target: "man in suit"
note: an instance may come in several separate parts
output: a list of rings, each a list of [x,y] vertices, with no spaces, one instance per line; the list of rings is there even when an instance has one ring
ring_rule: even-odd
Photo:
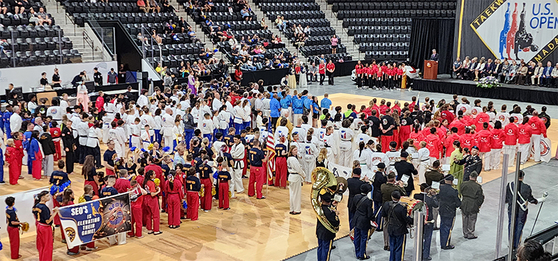
[[[462,201],[459,199],[457,190],[452,187],[452,185],[454,178],[450,173],[444,179],[444,183],[440,185],[439,198],[439,214],[441,218],[440,229],[440,238],[441,248],[446,250],[450,250],[455,248],[451,243],[451,233],[453,226],[456,214],[456,209],[460,207]]]
[[[387,219],[388,225],[387,232],[385,229],[383,233],[389,233],[390,251],[390,261],[399,261],[403,260],[405,247],[405,243],[406,235],[408,232],[407,226],[412,224],[412,219],[407,215],[407,211],[406,207],[399,203],[402,194],[398,191],[393,191],[391,194],[392,201],[384,203],[383,207],[385,210],[382,214],[383,217]]]
[[[436,191],[427,184],[423,182],[420,186],[421,190],[421,194],[415,194],[414,199],[420,200],[425,203],[428,209],[428,213],[427,220],[426,224],[424,225],[423,234],[423,260],[431,260],[430,253],[430,249],[434,227],[435,222],[433,212],[434,208],[438,208],[438,201]]]
[[[550,86],[552,77],[551,76],[552,71],[553,69],[552,64],[549,60],[547,63],[547,66],[544,68],[543,73],[541,77],[543,87],[544,86]]]
[[[432,55],[430,56],[430,60],[438,62],[439,60],[439,55],[436,50],[437,49],[433,49],[432,51]]]
[[[409,197],[414,189],[413,175],[418,175],[418,171],[414,168],[414,165],[408,162],[407,161],[408,154],[405,150],[400,153],[401,160],[397,162],[394,165],[397,172],[397,180],[402,180],[405,175],[407,176],[407,182],[403,181],[408,184],[405,188],[407,197],[408,195]]]
[[[366,254],[366,248],[368,239],[369,231],[372,228],[371,223],[375,218],[374,213],[372,202],[367,196],[370,192],[372,188],[370,184],[366,183],[362,183],[360,187],[360,194],[356,195],[353,199],[349,211],[354,213],[353,219],[354,235],[354,241],[355,251],[357,259],[363,260],[371,258]]]

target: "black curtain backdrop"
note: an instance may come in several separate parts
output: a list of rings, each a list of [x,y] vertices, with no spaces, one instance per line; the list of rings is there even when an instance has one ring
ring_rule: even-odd
[[[436,49],[439,54],[438,74],[445,74],[450,73],[452,62],[453,44],[455,24],[455,19],[412,19],[412,26],[409,55],[410,63],[423,71],[424,60],[429,59],[432,49]]]

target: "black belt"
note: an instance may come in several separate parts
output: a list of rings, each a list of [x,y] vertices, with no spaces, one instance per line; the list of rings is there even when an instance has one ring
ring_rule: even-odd
[[[79,135],[79,137],[82,137],[87,138],[89,136],[85,135]]]
[[[263,167],[261,165],[259,166],[255,165],[251,165],[251,167]]]
[[[421,160],[421,162],[429,161],[429,159],[425,159],[427,160]]]

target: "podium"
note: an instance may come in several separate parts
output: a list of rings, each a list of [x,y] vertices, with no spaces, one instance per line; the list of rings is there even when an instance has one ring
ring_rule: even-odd
[[[437,79],[438,67],[438,62],[431,60],[425,60],[424,63],[424,70],[423,79],[429,79],[433,80]]]

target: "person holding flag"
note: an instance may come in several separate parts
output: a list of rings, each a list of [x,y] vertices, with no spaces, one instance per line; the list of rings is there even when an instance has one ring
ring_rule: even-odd
[[[274,185],[273,180],[273,174],[276,170],[276,156],[274,136],[268,134],[266,140],[265,139],[267,154],[266,171],[268,179],[268,186],[272,186]],[[268,124],[268,128],[267,132],[272,134],[271,124]],[[277,180],[278,176],[276,176],[276,182],[275,182],[277,185]]]

